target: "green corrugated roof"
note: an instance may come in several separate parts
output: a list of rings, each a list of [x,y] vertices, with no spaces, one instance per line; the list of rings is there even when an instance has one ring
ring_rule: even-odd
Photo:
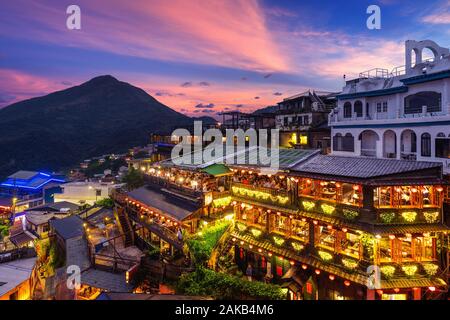
[[[278,161],[280,169],[288,169],[303,162],[311,157],[320,153],[320,150],[310,149],[295,149],[277,148],[278,154],[272,154],[272,149],[259,146],[247,147],[242,150],[232,147],[230,150],[224,145],[221,153],[216,153],[214,149],[211,153],[212,159],[207,162],[203,161],[202,162],[204,150],[197,151],[187,154],[183,157],[175,158],[179,161],[173,161],[176,159],[170,159],[160,162],[162,166],[176,167],[188,170],[193,170],[204,169],[214,164],[224,164],[230,166],[237,166],[261,168],[266,168],[271,165],[263,163],[261,157],[264,156],[271,158],[272,156]],[[273,161],[270,162],[273,166]],[[200,161],[194,161],[198,159]]]
[[[214,164],[202,169],[202,172],[204,172],[211,175],[216,177],[225,175],[232,174],[232,172],[229,168],[222,164]]]

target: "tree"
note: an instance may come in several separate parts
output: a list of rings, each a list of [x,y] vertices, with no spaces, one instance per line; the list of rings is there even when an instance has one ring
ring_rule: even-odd
[[[114,200],[109,197],[97,201],[96,204],[96,205],[107,208],[113,208],[114,204]]]
[[[132,190],[140,187],[144,185],[144,181],[143,174],[139,171],[131,167],[127,174],[124,176],[123,181],[127,186],[128,190]]]

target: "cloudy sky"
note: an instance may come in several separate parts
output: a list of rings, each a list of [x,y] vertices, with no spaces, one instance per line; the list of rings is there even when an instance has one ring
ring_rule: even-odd
[[[392,68],[403,64],[404,51],[403,44],[406,39],[431,39],[446,47],[450,47],[450,0],[409,1],[405,0],[288,0],[135,0],[131,1],[107,0],[15,0],[3,2],[0,12],[0,107],[21,100],[45,94],[79,84],[99,75],[109,74],[140,87],[162,102],[179,111],[192,115],[213,115],[224,110],[240,110],[245,112],[276,103],[289,96],[310,88],[320,90],[339,91],[342,87],[344,74],[349,78],[358,73],[376,67]],[[66,26],[66,7],[76,3],[81,9],[82,30],[68,30]],[[366,9],[371,3],[381,6],[382,30],[368,30]]]

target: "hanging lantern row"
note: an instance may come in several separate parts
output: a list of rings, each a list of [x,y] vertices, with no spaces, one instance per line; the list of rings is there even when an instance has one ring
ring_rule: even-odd
[[[253,209],[254,205],[249,205],[244,202],[238,203],[240,202],[234,201],[231,204],[235,206],[238,205],[242,208]],[[302,217],[304,218],[300,218],[302,222],[304,222],[308,221],[308,219],[313,222],[314,225],[318,225],[320,221],[309,218]],[[339,228],[334,227],[331,225],[326,225],[327,229],[332,230],[332,229],[339,230]],[[344,227],[343,226],[340,230],[345,233],[347,233],[348,229]],[[272,213],[272,209],[268,209],[264,211],[269,214]],[[283,214],[279,211],[277,211],[275,215],[280,216]],[[258,207],[258,211],[262,212],[265,209],[259,208]],[[291,213],[288,218],[293,219],[294,217]]]
[[[265,250],[261,248],[257,248],[258,253],[265,254],[263,255],[267,254],[268,257],[272,257],[273,253],[269,251]],[[330,279],[329,280],[333,281],[337,278],[334,274],[330,273],[328,277]],[[306,264],[302,263],[300,267],[304,270],[306,270],[310,267]],[[344,284],[347,288],[351,285],[351,281],[347,280],[344,280]],[[243,248],[246,243],[243,240],[239,241],[239,245]],[[319,269],[315,269],[314,272],[317,275],[319,275],[323,272]],[[296,263],[296,261],[290,259],[289,264],[293,267]],[[280,261],[284,261],[285,257],[281,256],[277,256],[277,257]],[[235,243],[239,240],[235,237],[232,238],[233,243]],[[254,248],[254,246],[250,244],[248,244],[248,245],[249,250]]]
[[[156,212],[156,214],[154,211],[147,208],[145,208],[135,201],[130,200],[129,201],[127,197],[126,199],[128,203],[136,206],[139,210],[141,214],[140,213],[140,219],[143,220],[147,215],[142,214],[144,212],[151,215],[151,216],[160,217],[162,221],[166,221],[169,223],[173,223],[174,226],[177,226],[178,224],[175,220],[171,220],[171,219],[166,217],[163,215]]]

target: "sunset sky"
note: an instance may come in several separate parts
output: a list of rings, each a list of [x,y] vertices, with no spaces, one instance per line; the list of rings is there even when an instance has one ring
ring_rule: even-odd
[[[284,98],[308,89],[339,91],[342,87],[344,73],[349,78],[358,73],[376,67],[392,68],[404,64],[404,41],[408,39],[432,39],[442,46],[450,47],[450,0],[407,1],[403,0],[288,1],[250,0],[134,0],[130,1],[108,0],[95,1],[89,0],[16,0],[3,1],[0,12],[0,107],[25,99],[45,94],[79,84],[99,75],[108,74],[142,88],[163,103],[189,115],[214,115],[223,110],[251,111],[280,101]],[[381,6],[382,30],[368,30],[366,26],[366,9],[371,3]],[[72,3],[81,7],[82,30],[67,30],[66,25],[66,9]]]

